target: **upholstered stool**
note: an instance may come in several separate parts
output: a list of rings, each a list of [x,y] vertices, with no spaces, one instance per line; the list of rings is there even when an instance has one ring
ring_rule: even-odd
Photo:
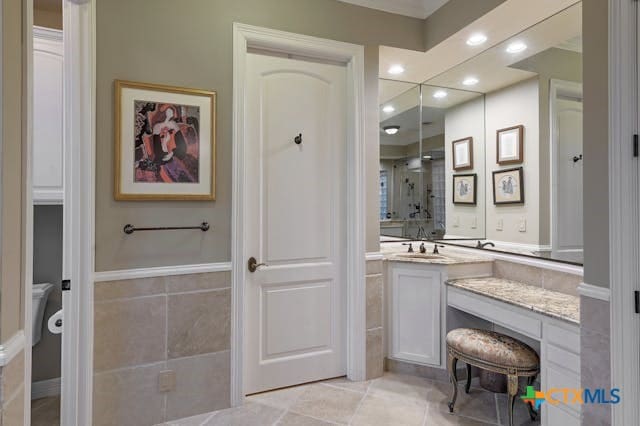
[[[467,365],[467,379],[465,391],[469,393],[471,381],[471,366],[506,375],[508,380],[508,400],[509,424],[513,426],[513,409],[518,390],[519,377],[528,377],[528,385],[532,385],[539,371],[539,358],[536,352],[529,346],[511,337],[495,332],[476,329],[461,328],[450,331],[446,337],[448,360],[448,368],[453,386],[452,398],[448,405],[450,412],[453,412],[457,396],[457,375],[456,368],[458,359]],[[532,420],[535,420],[537,414],[531,404],[526,403]]]

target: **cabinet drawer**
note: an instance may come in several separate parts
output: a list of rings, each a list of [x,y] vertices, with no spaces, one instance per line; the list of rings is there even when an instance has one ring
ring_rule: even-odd
[[[566,411],[561,408],[544,403],[541,409],[545,411],[544,417],[545,421],[543,426],[580,426],[580,415],[575,413],[571,413]]]
[[[546,324],[544,330],[545,340],[547,342],[576,354],[580,354],[580,333],[578,327],[574,327],[574,330],[565,329],[551,324]]]
[[[536,339],[540,339],[542,327],[541,321],[530,316],[522,314],[511,309],[501,302],[492,300],[483,296],[466,294],[466,292],[449,287],[447,295],[447,302],[449,306],[456,308],[495,323],[512,330]]]

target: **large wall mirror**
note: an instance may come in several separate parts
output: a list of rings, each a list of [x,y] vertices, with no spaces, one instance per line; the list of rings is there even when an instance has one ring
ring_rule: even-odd
[[[583,259],[582,184],[582,4],[578,2],[538,23],[502,40],[494,40],[472,57],[418,85],[390,80],[380,80],[381,157],[380,162],[381,196],[381,241],[397,239],[443,239],[450,243],[474,246],[488,242],[487,248],[581,264]]]

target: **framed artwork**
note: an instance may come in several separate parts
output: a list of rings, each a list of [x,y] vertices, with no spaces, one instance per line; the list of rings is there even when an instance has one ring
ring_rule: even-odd
[[[504,170],[498,170],[493,172],[493,196],[495,205],[508,204],[520,204],[524,203],[524,190],[523,167]]]
[[[453,169],[457,171],[473,169],[473,138],[471,137],[453,141],[452,143],[453,159]]]
[[[523,162],[524,134],[524,126],[520,125],[499,130],[497,130],[497,163],[501,165],[514,164],[518,164]]]
[[[476,205],[477,203],[476,197],[477,191],[477,174],[461,174],[459,175],[453,175],[453,203],[461,205]]]
[[[116,200],[215,200],[216,150],[216,92],[151,84],[115,80],[115,179],[114,196]]]

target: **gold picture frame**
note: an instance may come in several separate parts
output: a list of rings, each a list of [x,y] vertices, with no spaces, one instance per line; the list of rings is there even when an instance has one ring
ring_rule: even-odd
[[[214,201],[216,194],[216,92],[204,90],[121,80],[115,80],[115,116],[114,199],[121,201],[145,201],[149,200],[164,201]]]

